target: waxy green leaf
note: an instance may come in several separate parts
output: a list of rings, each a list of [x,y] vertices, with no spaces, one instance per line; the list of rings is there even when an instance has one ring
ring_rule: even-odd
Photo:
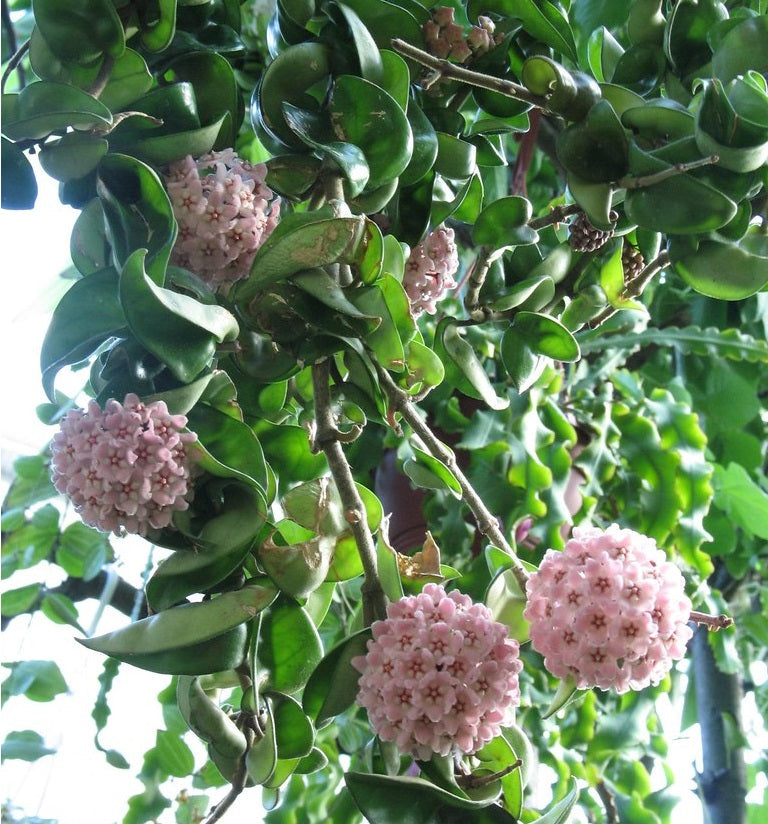
[[[350,664],[352,658],[366,653],[366,645],[371,636],[370,629],[366,628],[343,639],[324,656],[312,673],[306,684],[302,699],[304,710],[318,729],[326,725],[337,715],[343,712],[353,704],[358,690],[359,671]]]
[[[262,495],[251,486],[229,482],[221,485],[219,505],[222,511],[208,521],[198,535],[192,536],[194,550],[179,550],[159,564],[146,586],[147,599],[153,610],[158,611],[169,608],[194,593],[210,591],[242,565],[266,519],[266,505]]]
[[[206,305],[189,296],[156,285],[143,268],[147,250],[138,249],[128,259],[123,267],[120,278],[120,299],[131,331],[141,343],[172,371],[179,380],[190,383],[211,363],[217,343],[235,339],[239,330],[236,320],[226,309],[217,305]]]
[[[272,606],[262,619],[257,650],[260,676],[264,678],[263,689],[291,694],[301,689],[322,657],[322,645],[317,631],[304,608],[292,601],[284,600]]]
[[[4,94],[2,100],[3,134],[14,141],[29,139],[38,141],[57,131],[71,128],[84,131],[89,129],[109,127],[112,123],[112,113],[105,105],[86,92],[64,83],[45,81],[38,81],[28,84],[20,94]]]
[[[413,151],[413,135],[405,113],[396,100],[384,90],[365,80],[351,75],[342,75],[336,79],[329,102],[329,113],[334,133],[339,139],[357,146],[362,150],[370,171],[371,186],[380,186],[398,177],[410,163]]]
[[[228,592],[207,601],[176,606],[102,636],[79,640],[84,646],[135,666],[155,672],[184,675],[197,675],[221,671],[237,667],[242,661],[246,651],[247,623],[270,605],[277,594],[271,586],[249,585],[238,591]]]
[[[65,7],[56,0],[34,0],[33,6],[35,21],[51,50],[64,62],[87,64],[104,55],[114,58],[120,57],[125,48],[125,36],[120,18],[114,5],[110,0],[85,0]]]

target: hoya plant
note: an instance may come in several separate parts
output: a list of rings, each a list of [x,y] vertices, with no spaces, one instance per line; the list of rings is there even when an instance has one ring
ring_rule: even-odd
[[[38,171],[56,180],[62,205],[76,210],[68,288],[54,310],[41,350],[41,419],[52,426],[49,447],[20,461],[4,504],[3,621],[40,611],[105,662],[87,747],[108,723],[111,686],[121,667],[138,667],[169,677],[161,696],[166,726],[139,773],[146,789],[127,801],[124,823],[218,821],[252,794],[252,820],[339,824],[672,823],[678,799],[663,706],[672,706],[680,731],[700,723],[702,753],[697,792],[712,824],[756,823],[764,799],[766,763],[754,740],[766,715],[768,483],[766,476],[768,280],[768,18],[763,0],[448,0],[433,6],[419,0],[32,0],[3,1],[2,206],[35,210]],[[129,534],[153,557],[140,592],[124,581],[110,589],[125,621],[111,633],[81,631],[80,603],[98,595]],[[65,688],[56,661],[9,661],[3,696],[53,700]],[[52,753],[31,721],[5,738],[4,756],[32,760]],[[188,790],[172,799],[163,785],[170,776],[186,779]],[[131,766],[116,750],[105,750],[105,770]],[[64,583],[47,588],[43,568],[59,567]]]

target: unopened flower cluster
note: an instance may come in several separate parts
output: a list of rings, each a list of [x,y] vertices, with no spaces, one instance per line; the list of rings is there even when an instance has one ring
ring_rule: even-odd
[[[105,531],[146,534],[149,528],[159,529],[168,526],[175,511],[187,509],[191,462],[186,447],[197,435],[183,430],[187,422],[185,415],[170,415],[163,400],[145,404],[134,394],[127,394],[122,404],[113,398],[101,409],[96,401],[90,401],[87,410],[73,409],[67,413],[52,441],[52,478],[57,490],[67,495],[85,523]]]
[[[255,253],[273,230],[279,219],[280,202],[265,183],[266,165],[245,162],[230,149],[211,153],[195,160],[189,155],[169,167],[166,177],[166,185],[179,229],[178,237],[171,256],[171,262],[194,272],[214,288],[222,288],[248,275]]]
[[[524,614],[530,625],[530,636],[534,648],[544,656],[546,669],[559,678],[573,677],[577,688],[596,687],[621,693],[657,684],[670,669],[674,660],[682,658],[692,631],[688,625],[692,605],[684,591],[684,579],[679,569],[666,558],[653,539],[614,524],[604,531],[593,527],[575,528],[563,551],[548,550],[540,566],[527,583],[528,602]]]
[[[448,593],[439,585],[430,583],[417,595],[404,597],[388,606],[386,620],[374,621],[366,655],[352,658],[352,665],[361,672],[357,702],[366,709],[372,726],[383,741],[393,741],[401,752],[426,761],[434,754],[473,753],[499,734],[501,726],[511,721],[511,713],[520,700],[518,674],[521,668],[518,643],[507,636],[507,627],[493,619],[488,608],[455,591]]]
[[[460,63],[466,63],[472,58],[488,51],[499,42],[493,21],[485,16],[479,16],[477,24],[466,35],[464,28],[455,22],[454,16],[455,8],[443,6],[434,11],[430,20],[423,24],[422,29],[428,51],[433,55]]]
[[[403,284],[409,299],[413,315],[417,316],[425,311],[430,314],[436,313],[436,301],[442,298],[447,291],[458,286],[453,278],[459,267],[457,248],[454,241],[454,231],[441,224],[426,236],[425,240],[413,248],[406,263]]]

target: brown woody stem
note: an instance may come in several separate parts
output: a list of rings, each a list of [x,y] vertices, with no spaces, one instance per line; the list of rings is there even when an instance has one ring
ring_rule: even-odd
[[[386,600],[378,572],[376,547],[367,522],[365,507],[360,496],[349,465],[339,440],[339,433],[336,427],[331,406],[330,383],[330,364],[327,358],[312,366],[316,426],[314,445],[325,454],[345,512],[345,518],[348,522],[359,552],[364,571],[364,582],[362,586],[363,614],[364,622],[367,627],[375,620],[385,618]]]
[[[485,281],[491,262],[490,247],[486,246],[481,246],[473,264],[468,278],[467,289],[464,300],[464,305],[467,312],[474,320],[479,320],[483,318],[475,316],[479,308],[480,292]],[[484,316],[481,310],[480,315]]]
[[[502,770],[489,774],[478,776],[473,775],[463,776],[457,779],[457,783],[464,789],[472,789],[484,787],[506,776],[522,766],[523,761],[519,758]]]
[[[582,211],[582,208],[576,203],[567,205],[554,207],[548,214],[538,218],[533,219],[528,222],[528,226],[533,229],[538,231],[551,225],[562,222],[567,218]]]
[[[690,620],[700,625],[706,626],[709,631],[717,631],[731,627],[734,623],[733,619],[728,615],[722,614],[715,616],[692,610],[690,614]]]
[[[537,108],[548,111],[548,101],[544,98],[533,94],[525,87],[508,80],[474,71],[433,55],[399,38],[395,38],[391,41],[393,49],[401,54],[430,69],[432,73],[430,80],[432,85],[440,77],[448,78],[474,86],[491,90],[528,103]]]
[[[496,518],[488,509],[458,465],[453,452],[436,437],[406,393],[396,385],[387,371],[374,360],[381,385],[388,397],[393,411],[399,412],[414,432],[420,437],[430,454],[448,467],[456,479],[462,491],[462,498],[472,512],[480,532],[487,537],[492,544],[507,553],[512,560],[511,570],[522,592],[525,593],[528,574],[517,557],[514,550],[502,531]]]
[[[670,178],[704,166],[716,164],[719,160],[718,156],[713,154],[707,157],[686,163],[678,163],[668,168],[655,173],[636,177],[629,176],[622,178],[617,181],[617,185],[622,188],[631,189],[635,189],[642,188],[656,184]]]

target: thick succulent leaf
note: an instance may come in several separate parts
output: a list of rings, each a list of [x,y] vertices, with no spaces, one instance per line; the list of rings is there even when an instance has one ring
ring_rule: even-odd
[[[235,668],[242,662],[246,647],[247,623],[268,606],[275,599],[276,592],[273,588],[261,585],[250,585],[238,591],[225,593],[210,600],[174,607],[105,635],[80,640],[84,646],[135,666],[155,672],[184,675],[197,675]]]
[[[304,608],[294,602],[286,600],[277,603],[264,615],[261,624],[257,651],[260,677],[264,678],[263,689],[291,694],[302,688],[322,657],[322,645],[316,629]]]
[[[513,246],[538,242],[538,233],[526,225],[532,216],[532,205],[526,198],[518,196],[510,196],[493,201],[478,215],[473,228],[473,239],[476,244],[485,246],[494,251],[502,251]]]
[[[410,161],[400,176],[401,184],[406,186],[414,184],[426,176],[432,168],[438,153],[438,142],[435,129],[423,111],[414,100],[410,100],[407,105],[407,116],[413,136],[413,149]]]
[[[220,135],[220,141],[227,146],[234,145],[237,127],[242,117],[242,110],[240,102],[240,93],[233,70],[228,61],[222,55],[212,51],[197,51],[190,54],[183,54],[171,61],[166,70],[166,78],[172,77],[176,82],[185,81],[193,86],[199,119],[201,124],[221,123],[221,118],[226,112],[229,116],[227,122],[230,132]],[[190,147],[188,153],[194,156],[200,156]]]
[[[96,168],[108,149],[109,145],[107,140],[92,135],[73,132],[65,135],[57,141],[47,143],[41,150],[39,154],[40,163],[45,172],[55,179],[64,182],[68,180],[84,177]]]
[[[695,251],[687,255],[675,256],[672,263],[673,270],[698,292],[708,296],[722,300],[741,300],[763,289],[768,281],[768,254],[752,254],[744,244],[726,243],[714,240],[702,240]]]
[[[334,537],[310,534],[305,537],[290,538],[284,534],[284,524],[280,521],[276,530],[265,538],[261,543],[258,550],[258,558],[263,568],[281,591],[297,599],[306,598],[323,584],[327,576],[336,541]],[[276,540],[281,534],[284,540]]]
[[[140,29],[140,37],[144,46],[151,52],[161,52],[172,42],[176,28],[176,0],[157,0],[154,12]]]
[[[273,705],[278,758],[289,759],[302,758],[309,755],[313,748],[315,735],[312,723],[303,710],[301,705],[293,698],[287,695],[272,693],[268,696]]]
[[[68,84],[48,81],[39,81],[28,84],[20,94],[4,94],[2,100],[3,134],[14,141],[29,139],[37,141],[55,132],[69,128],[80,130],[109,127],[112,123],[112,114],[106,106],[90,94]]]
[[[403,470],[417,486],[435,489],[449,490],[457,499],[462,497],[462,489],[454,474],[449,467],[426,451],[423,445],[416,436],[412,436],[410,443],[412,455],[403,462]]]
[[[413,154],[413,136],[410,125],[404,111],[393,97],[383,89],[363,79],[350,75],[343,75],[335,81],[329,103],[329,111],[334,133],[342,140],[356,145],[363,151],[370,171],[371,186],[380,186],[396,178],[407,168]]]
[[[351,666],[351,658],[366,654],[367,642],[371,638],[370,629],[366,628],[346,637],[330,650],[317,665],[307,682],[302,697],[304,711],[313,720],[316,727],[321,728],[331,721],[335,716],[343,712],[353,704],[358,690],[359,671]]]
[[[127,332],[127,322],[119,300],[118,286],[119,280],[116,271],[110,268],[101,270],[75,282],[58,303],[55,309],[41,348],[41,366],[44,390],[51,401],[55,399],[54,384],[56,376],[63,367],[76,363],[91,355],[108,338],[121,335]]]
[[[147,273],[157,285],[162,286],[170,253],[177,234],[177,226],[170,201],[159,177],[151,168],[133,157],[117,154],[109,154],[100,162],[97,189],[107,222],[108,236],[117,267],[122,267],[136,250],[145,248]]]
[[[736,204],[728,197],[707,183],[690,175],[680,174],[650,185],[627,190],[624,204],[627,216],[631,221],[648,230],[674,234],[696,234],[715,230],[728,223],[736,215]],[[634,149],[632,153],[631,174],[641,176],[670,170],[670,164]]]
[[[513,325],[520,339],[525,341],[529,349],[536,354],[541,355],[565,362],[574,362],[580,358],[580,350],[577,342],[569,330],[558,321],[550,316],[536,312],[522,311],[515,315]]]
[[[143,57],[137,52],[132,49],[127,48],[114,64],[110,72],[106,86],[99,96],[100,101],[114,112],[122,111],[127,105],[149,91],[153,83],[153,77]]]
[[[330,49],[324,44],[316,42],[304,42],[291,46],[280,52],[270,64],[255,91],[251,114],[254,124],[261,124],[267,131],[275,136],[286,146],[299,149],[305,148],[303,142],[295,135],[284,117],[283,103],[290,103],[300,107],[305,100],[305,91],[331,75]]]
[[[507,311],[511,309],[520,307],[530,311],[537,311],[543,308],[551,301],[555,293],[555,284],[552,278],[547,275],[541,275],[534,277],[530,277],[516,283],[513,287],[489,301],[489,306],[496,311]]]
[[[447,380],[470,397],[480,398],[493,409],[500,410],[509,406],[509,400],[497,394],[482,364],[470,343],[461,336],[453,319],[448,318],[440,323],[435,336],[435,350],[445,365]]]
[[[472,143],[447,133],[439,131],[436,133],[437,139],[437,155],[434,162],[434,171],[443,176],[455,180],[466,180],[477,171],[477,147]]]
[[[370,32],[380,49],[390,49],[392,38],[400,38],[420,47],[424,46],[421,26],[428,18],[427,10],[420,4],[393,2],[389,0],[373,3],[368,0],[344,0],[344,4],[353,9]]]
[[[206,404],[197,404],[188,414],[188,428],[199,436],[194,449],[202,449],[202,456],[198,459],[202,467],[211,474],[220,477],[234,477],[256,488],[264,494],[269,488],[269,474],[261,446],[252,429],[240,420]]]
[[[364,217],[333,217],[304,215],[297,221],[298,225],[285,226],[282,232],[274,232],[261,247],[254,258],[250,276],[239,284],[235,292],[238,301],[245,303],[264,287],[303,270],[339,262],[353,265],[364,256],[366,242],[371,232]]]
[[[38,187],[34,171],[28,159],[22,150],[4,137],[2,137],[2,163],[1,174],[4,181],[1,194],[2,199],[1,204],[3,209],[30,209],[34,207],[38,192]]]
[[[521,79],[525,86],[535,94],[547,98],[547,108],[571,121],[580,120],[601,97],[601,91],[597,82],[586,73],[576,70],[568,70],[552,59],[543,55],[535,55],[528,58],[522,66]],[[623,55],[619,63],[624,59]]]
[[[545,814],[538,818],[533,820],[530,824],[566,824],[575,805],[579,796],[579,789],[575,781],[572,780],[570,789],[567,795],[550,808]]]
[[[509,635],[521,644],[525,643],[529,637],[529,623],[523,617],[523,613],[526,603],[526,598],[511,570],[506,569],[499,572],[491,583],[485,595],[484,602],[491,611],[494,619],[506,625],[509,629]]]
[[[389,824],[394,820],[404,824],[439,824],[447,810],[462,810],[461,819],[469,824],[475,822],[512,821],[511,817],[502,811],[503,818],[485,817],[489,800],[474,801],[465,795],[461,796],[448,791],[422,778],[380,775],[350,771],[345,774],[345,782],[357,805],[371,824]]]
[[[600,26],[592,30],[588,40],[587,59],[590,70],[598,82],[610,81],[617,62],[624,50],[622,46],[605,26]]]
[[[194,536],[194,551],[180,550],[161,562],[147,583],[146,589],[147,599],[153,610],[160,611],[180,602],[193,593],[209,591],[241,566],[266,519],[266,505],[262,495],[253,487],[230,482],[222,486],[220,491],[222,512],[207,522],[198,536]]]
[[[143,268],[147,250],[138,249],[126,261],[120,276],[120,300],[131,331],[141,343],[172,371],[180,381],[189,382],[198,376],[210,363],[218,343],[237,338],[238,326],[234,316],[218,305],[206,305],[191,297],[156,285]]]
[[[558,158],[569,174],[588,183],[598,184],[612,182],[622,177],[629,170],[629,140],[613,106],[607,100],[603,99],[594,104],[583,119],[570,125],[558,135],[556,147]]]
[[[743,18],[740,23],[729,30],[715,48],[712,60],[712,71],[715,77],[725,83],[750,70],[765,72],[768,67],[766,56],[768,52],[768,19],[764,14]]]
[[[253,743],[246,756],[246,765],[249,778],[257,785],[267,784],[273,776],[278,763],[275,723],[271,701],[266,703],[266,717],[263,726],[263,735]]]
[[[125,48],[125,36],[122,23],[113,3],[108,0],[84,0],[72,6],[63,7],[57,0],[35,0],[34,5],[35,20],[50,49],[64,62],[89,63],[105,54],[113,58],[119,58]]]

